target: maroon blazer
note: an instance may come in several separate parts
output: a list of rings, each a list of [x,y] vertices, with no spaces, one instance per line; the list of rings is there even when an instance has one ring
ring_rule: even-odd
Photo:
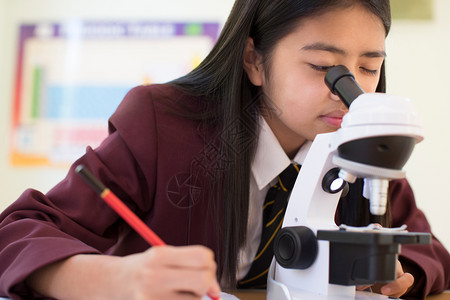
[[[215,204],[208,195],[214,192],[212,170],[217,159],[213,130],[201,127],[199,122],[181,116],[174,108],[176,103],[182,103],[186,107],[196,108],[197,100],[168,85],[139,86],[129,92],[109,121],[110,134],[95,151],[88,147],[85,155],[75,162],[69,171],[67,177],[45,195],[35,190],[27,190],[10,206],[0,216],[0,295],[7,296],[17,299],[29,299],[35,294],[24,284],[24,280],[36,269],[75,254],[88,253],[123,255],[144,251],[150,246],[124,223],[73,170],[77,165],[82,164],[94,174],[120,198],[167,243],[173,245],[203,244],[217,252],[216,223],[217,216],[212,213]],[[425,275],[419,289],[425,293],[441,291],[449,287],[450,255],[435,238],[432,246],[403,246],[403,257],[418,267]],[[422,212],[416,208],[412,192],[406,181],[394,181],[391,190],[395,225],[407,224],[410,230],[430,232],[430,227]]]

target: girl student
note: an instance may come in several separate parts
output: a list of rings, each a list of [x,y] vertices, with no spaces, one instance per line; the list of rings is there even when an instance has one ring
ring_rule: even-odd
[[[301,163],[310,143],[317,134],[338,130],[347,109],[335,95],[331,94],[323,82],[326,71],[333,65],[346,65],[366,92],[385,92],[385,39],[390,29],[390,8],[387,0],[237,0],[218,41],[207,58],[189,74],[166,84],[137,87],[129,92],[109,121],[109,135],[96,150],[88,147],[86,153],[70,169],[67,177],[45,195],[35,190],[27,190],[0,217],[0,294],[15,299],[27,299],[44,296],[61,299],[199,299],[207,293],[216,297],[222,288],[255,287],[246,278],[257,255],[262,233],[264,200],[268,191],[277,181],[277,176],[293,162]],[[398,264],[396,281],[372,288],[385,295],[422,298],[431,293],[438,293],[450,287],[450,255],[434,236],[431,246],[404,246]],[[372,220],[367,211],[367,201],[362,198],[360,181],[352,185],[347,196],[340,201],[335,220],[351,225],[364,225],[375,221],[387,226],[408,225],[409,230],[431,232],[424,214],[416,207],[412,191],[406,180],[395,180],[390,185],[390,211],[382,220]],[[82,163],[121,199],[170,246],[151,247],[122,220],[73,170]]]

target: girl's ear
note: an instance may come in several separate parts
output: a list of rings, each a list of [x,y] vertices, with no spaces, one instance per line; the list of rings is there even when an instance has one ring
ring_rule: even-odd
[[[249,37],[247,39],[246,46],[244,52],[244,59],[243,63],[244,69],[253,85],[257,86],[261,86],[263,82],[263,70],[261,60],[261,56],[255,51],[253,39]]]

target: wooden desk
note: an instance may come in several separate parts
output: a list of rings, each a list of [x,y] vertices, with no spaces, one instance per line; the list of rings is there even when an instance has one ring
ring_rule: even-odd
[[[228,293],[230,293],[242,300],[266,300],[266,292],[263,290],[250,290],[248,291],[244,290],[240,290],[238,291],[228,291]],[[450,291],[447,291],[442,294],[430,296],[426,297],[426,300],[450,300]]]
[[[240,299],[241,300],[266,300],[266,291],[264,290],[240,290],[238,291],[226,291],[226,292],[234,295]]]

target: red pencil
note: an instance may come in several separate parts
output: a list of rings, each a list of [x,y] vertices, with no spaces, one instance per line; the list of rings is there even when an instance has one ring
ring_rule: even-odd
[[[140,219],[111,191],[99,180],[90,172],[82,165],[78,165],[75,170],[79,174],[100,196],[111,208],[121,217],[144,239],[152,246],[159,246],[166,245],[162,239],[158,236]],[[220,300],[220,297],[215,297],[208,295],[212,300]]]

